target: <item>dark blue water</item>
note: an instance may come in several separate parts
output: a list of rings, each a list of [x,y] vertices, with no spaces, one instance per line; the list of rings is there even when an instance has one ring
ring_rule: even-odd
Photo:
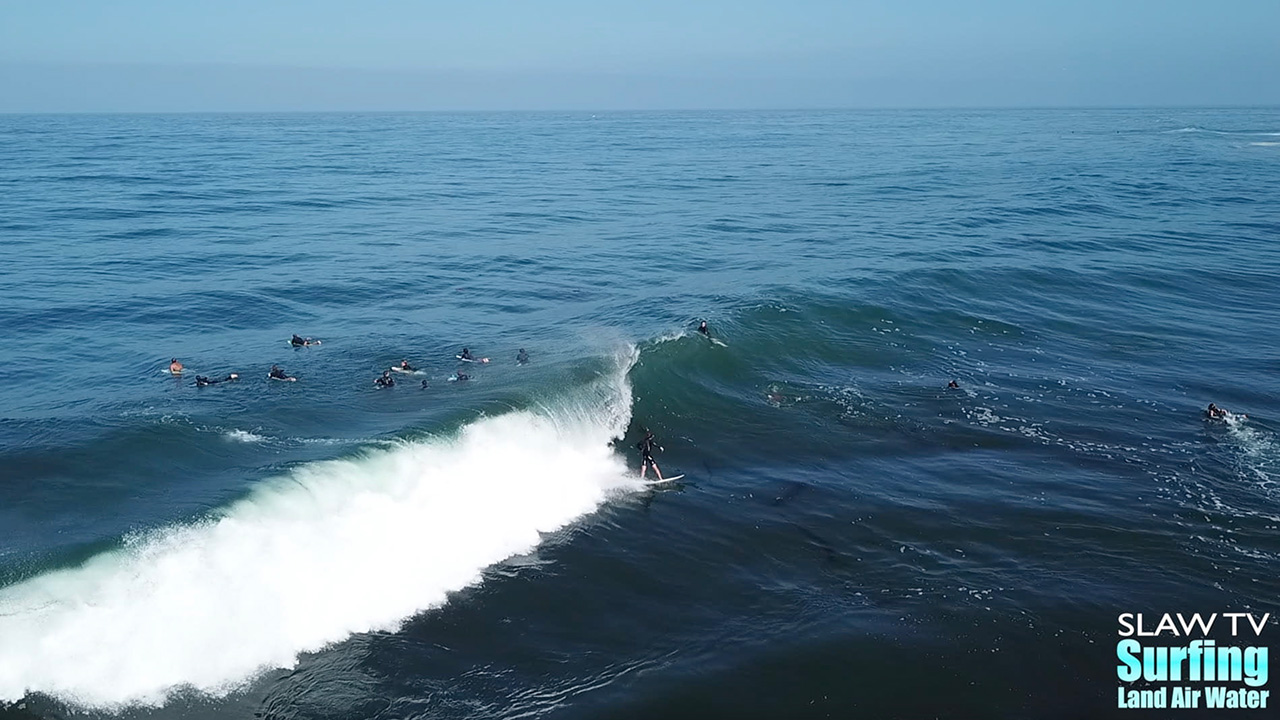
[[[611,114],[0,116],[0,702],[0,716],[360,718],[1095,717],[1115,714],[1117,613],[1276,611],[1280,549],[1280,110],[1147,110]],[[638,482],[634,444],[647,426],[659,437],[661,470],[686,478],[654,489]],[[383,390],[372,379],[402,358],[421,368]],[[1238,413],[1224,424],[1202,420],[1209,401]],[[239,381],[196,388],[194,378],[234,373]],[[464,346],[492,362],[461,365],[454,357]],[[299,378],[294,384],[265,379],[273,363]],[[321,346],[291,348],[291,333],[322,339]],[[692,332],[697,318],[709,320],[715,343]]]

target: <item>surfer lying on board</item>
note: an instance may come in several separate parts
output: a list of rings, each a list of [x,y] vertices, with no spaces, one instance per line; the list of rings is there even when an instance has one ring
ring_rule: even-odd
[[[395,381],[391,376],[390,370],[384,370],[381,376],[375,379],[374,384],[379,387],[391,387],[395,385]]]
[[[648,467],[652,466],[659,481],[663,479],[660,469],[653,457],[653,451],[655,447],[662,452],[662,447],[657,445],[653,433],[646,428],[646,436],[637,444],[637,448],[641,451],[642,457],[641,479],[643,480]]]
[[[293,334],[290,342],[294,347],[298,347],[314,345],[319,345],[320,341],[309,338],[303,338],[296,334]]]
[[[235,381],[239,379],[238,373],[230,373],[227,377],[219,379],[215,379],[202,376],[197,376],[195,380],[197,387],[203,387],[231,381]]]
[[[269,372],[269,378],[284,381],[296,381],[296,377],[291,376],[286,373],[276,365],[273,364]]]

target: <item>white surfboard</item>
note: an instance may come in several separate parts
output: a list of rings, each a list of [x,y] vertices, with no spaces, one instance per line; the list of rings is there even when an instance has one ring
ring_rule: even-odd
[[[683,474],[667,477],[660,479],[646,480],[642,481],[647,485],[657,485],[676,481],[681,479],[686,476]]]
[[[411,370],[407,370],[401,367],[397,366],[393,366],[389,368],[392,371],[404,374],[411,375],[422,375],[426,373],[421,370],[417,369]]]
[[[459,361],[466,362],[481,363],[483,364],[491,362],[489,358],[463,358],[460,354],[455,356]]]

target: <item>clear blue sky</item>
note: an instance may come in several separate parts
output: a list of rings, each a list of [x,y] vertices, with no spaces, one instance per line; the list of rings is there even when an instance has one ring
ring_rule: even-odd
[[[196,3],[177,0],[0,0],[0,111],[575,109],[657,108],[888,107],[1280,104],[1280,0],[1077,0],[1071,3],[1030,0],[652,0],[630,3],[578,0],[364,0],[218,0]]]

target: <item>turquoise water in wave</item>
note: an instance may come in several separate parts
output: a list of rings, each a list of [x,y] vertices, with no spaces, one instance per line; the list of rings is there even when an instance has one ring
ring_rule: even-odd
[[[1280,517],[1280,291],[1280,110],[1140,110],[585,114],[0,116],[0,678],[0,717],[368,718],[1089,717],[1114,716],[1116,616],[1120,613],[1275,611]],[[659,435],[662,470],[687,477],[657,491],[637,483],[635,444],[645,426]],[[381,391],[372,378],[404,357],[422,370]],[[1199,412],[1211,400],[1248,417],[1207,425]],[[462,346],[493,362],[463,367],[473,379],[450,383]],[[240,382],[197,389],[194,376],[232,373]],[[265,379],[273,362],[300,378],[295,384]],[[695,319],[708,318],[719,345],[693,334]],[[324,340],[313,348],[289,347],[292,332]],[[179,379],[166,372],[175,355],[188,367]]]

